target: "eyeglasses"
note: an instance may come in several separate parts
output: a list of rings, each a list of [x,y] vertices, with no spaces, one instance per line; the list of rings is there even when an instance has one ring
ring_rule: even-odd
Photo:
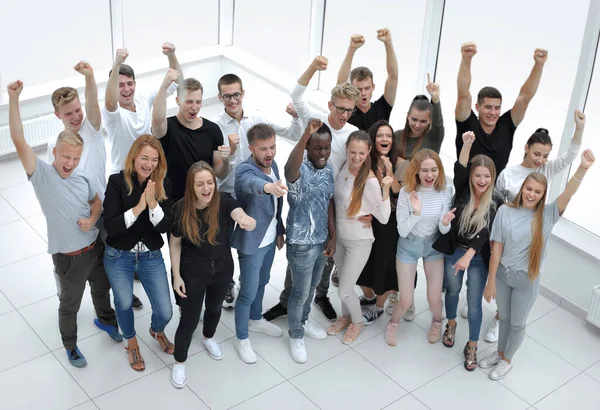
[[[346,108],[337,106],[332,100],[331,103],[334,107],[335,107],[338,114],[342,114],[347,113],[350,117],[356,110],[356,108]]]
[[[232,98],[237,101],[241,100],[242,94],[243,93],[237,92],[233,94],[227,94],[221,95],[221,97],[224,101],[229,102]]]

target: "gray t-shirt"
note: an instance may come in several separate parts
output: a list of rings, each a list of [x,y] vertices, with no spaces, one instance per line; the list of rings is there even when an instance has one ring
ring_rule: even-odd
[[[529,261],[529,251],[532,240],[532,223],[534,211],[523,207],[517,208],[511,207],[507,205],[502,205],[498,210],[492,227],[491,240],[497,242],[503,243],[503,251],[500,263],[507,268],[517,270],[528,271]],[[543,273],[543,264],[546,253],[546,246],[549,240],[553,228],[560,218],[558,206],[555,201],[546,205],[544,209],[543,220],[543,243],[542,260],[540,266],[540,273]]]
[[[73,252],[93,243],[98,234],[98,230],[94,228],[88,232],[83,232],[78,225],[78,219],[83,218],[89,218],[91,210],[89,203],[96,195],[90,184],[89,180],[76,169],[70,177],[63,179],[53,166],[38,158],[34,172],[28,178],[31,182],[47,223],[48,253],[52,254]]]

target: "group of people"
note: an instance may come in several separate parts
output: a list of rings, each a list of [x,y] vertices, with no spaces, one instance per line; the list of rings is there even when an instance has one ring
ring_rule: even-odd
[[[343,332],[342,342],[349,345],[358,339],[364,327],[380,319],[386,307],[391,317],[383,334],[387,345],[396,346],[401,318],[413,320],[417,262],[422,258],[432,319],[427,340],[454,346],[459,296],[466,271],[467,296],[461,312],[468,318],[469,338],[464,350],[466,370],[495,366],[489,377],[498,381],[512,368],[512,358],[523,340],[527,317],[538,293],[546,246],[555,225],[595,158],[590,150],[584,151],[578,168],[555,203],[545,204],[550,178],[569,169],[579,153],[586,116],[578,110],[575,114],[576,131],[568,152],[548,162],[552,144],[548,130],[538,129],[527,142],[522,164],[508,167],[514,134],[537,90],[548,52],[535,49],[534,65],[512,108],[501,115],[502,96],[495,87],[483,87],[472,110],[470,65],[477,51],[475,43],[462,44],[455,115],[457,130],[453,183],[449,185],[439,154],[444,135],[439,86],[428,79],[427,95],[417,95],[408,109],[403,129],[395,131],[388,121],[397,96],[398,66],[389,29],[376,31],[386,50],[387,77],[382,97],[372,102],[375,85],[372,72],[364,66],[351,69],[354,53],[365,44],[365,36],[353,35],[325,113],[312,109],[304,95],[314,73],[328,68],[327,58],[317,55],[292,89],[289,124],[276,124],[259,112],[245,112],[242,80],[235,74],[222,75],[216,87],[224,109],[214,122],[200,116],[204,86],[194,78],[184,78],[172,44],[164,42],[162,49],[169,61],[169,69],[158,91],[148,97],[137,94],[134,70],[126,64],[127,50],[118,49],[107,84],[104,107],[99,106],[94,71],[89,63],[82,61],[74,69],[85,77],[85,116],[76,89],[62,86],[52,94],[53,109],[65,128],[49,146],[48,162],[38,158],[26,141],[19,111],[20,80],[8,85],[10,135],[47,220],[48,252],[52,255],[59,297],[59,329],[70,364],[82,368],[88,363],[77,345],[77,313],[88,281],[96,314],[95,324],[117,343],[125,339],[129,366],[137,372],[146,369],[134,326],[134,277],[138,276],[152,307],[150,333],[164,351],[176,357],[170,382],[179,389],[186,385],[185,363],[193,334],[203,316],[202,344],[213,359],[222,360],[223,351],[214,338],[223,307],[235,307],[235,347],[242,361],[253,364],[258,360],[248,334],[259,331],[278,338],[284,332],[273,320],[288,315],[290,356],[300,364],[308,359],[304,338],[323,339]],[[280,302],[263,314],[262,301],[275,254],[285,243],[288,266]],[[477,356],[483,300],[497,300],[498,312],[486,339],[498,340],[497,352],[480,360]],[[276,161],[276,134],[296,143],[281,172]],[[170,287],[181,315],[173,344],[163,332],[173,314]],[[327,296],[331,278],[338,285],[342,309],[339,316]],[[333,324],[326,330],[308,316],[313,302]],[[167,235],[171,264],[171,285],[162,255],[163,234]],[[110,177],[106,181],[106,156],[102,126],[108,135],[112,161]],[[178,114],[167,118],[167,97],[176,93]],[[237,249],[240,271],[238,293],[231,248]],[[285,196],[290,209],[284,226],[282,212]],[[356,283],[363,289],[361,297],[354,291]],[[109,290],[115,295],[112,309]],[[443,332],[444,305],[447,323]]]

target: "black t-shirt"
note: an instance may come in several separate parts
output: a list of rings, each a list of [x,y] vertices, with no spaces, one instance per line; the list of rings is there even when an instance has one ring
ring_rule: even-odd
[[[386,101],[383,95],[371,105],[370,109],[365,114],[357,108],[353,115],[349,119],[347,122],[357,127],[358,129],[367,131],[374,123],[380,120],[384,120],[389,121],[390,115],[393,107]]]
[[[487,134],[482,128],[478,118],[472,110],[468,119],[462,122],[456,121],[457,128],[456,147],[458,159],[463,146],[462,135],[468,131],[473,131],[476,138],[472,146],[470,153],[470,159],[476,155],[481,154],[489,156],[494,162],[496,168],[497,176],[507,165],[513,145],[514,138],[514,134],[517,128],[514,124],[511,115],[511,110],[507,110],[499,119],[495,127],[491,134]]]
[[[172,185],[172,196],[175,202],[184,196],[187,173],[192,164],[202,160],[213,166],[213,152],[218,150],[219,146],[223,145],[223,135],[218,125],[204,118],[202,126],[195,130],[190,129],[181,124],[175,115],[167,119],[167,133],[160,140],[166,157],[167,165],[167,173]]]
[[[214,260],[224,256],[231,256],[231,249],[229,239],[229,234],[230,228],[235,223],[230,216],[233,210],[240,207],[239,203],[229,194],[224,192],[220,192],[219,225],[219,230],[217,236],[218,245],[211,245],[208,241],[206,235],[208,229],[208,225],[204,219],[204,210],[196,210],[199,222],[199,229],[200,237],[202,241],[199,247],[183,236],[182,243],[181,259],[185,257],[195,260]],[[181,223],[183,208],[183,198],[174,204],[173,209],[173,221],[171,229],[171,235],[178,237],[182,237],[183,233]]]

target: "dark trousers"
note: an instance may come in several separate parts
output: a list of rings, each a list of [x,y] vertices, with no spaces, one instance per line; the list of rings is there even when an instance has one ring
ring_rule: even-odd
[[[315,293],[315,298],[319,298],[326,297],[328,293],[330,277],[333,269],[335,265],[333,259],[334,258],[326,258],[325,262],[325,266],[323,270],[319,284],[317,286]],[[284,289],[280,295],[280,304],[287,309],[289,297],[290,297],[292,289],[292,278],[291,271],[289,263],[286,269],[286,274],[284,284]]]
[[[109,290],[110,290],[110,283],[103,266],[104,248],[103,242],[99,237],[93,249],[77,256],[69,256],[59,253],[51,255],[53,260],[59,300],[59,327],[63,344],[66,349],[70,350],[75,348],[77,343],[77,314],[80,308],[86,282],[90,282],[92,300],[96,315],[102,324],[116,326],[117,322],[115,312],[111,306]]]
[[[177,362],[185,362],[193,334],[199,322],[204,299],[205,308],[203,328],[203,335],[207,338],[213,338],[221,316],[221,307],[226,295],[233,275],[234,267],[233,260],[230,255],[211,261],[191,260],[182,255],[180,266],[180,273],[185,285],[187,298],[180,298],[181,315],[175,338],[175,350],[174,357]]]

